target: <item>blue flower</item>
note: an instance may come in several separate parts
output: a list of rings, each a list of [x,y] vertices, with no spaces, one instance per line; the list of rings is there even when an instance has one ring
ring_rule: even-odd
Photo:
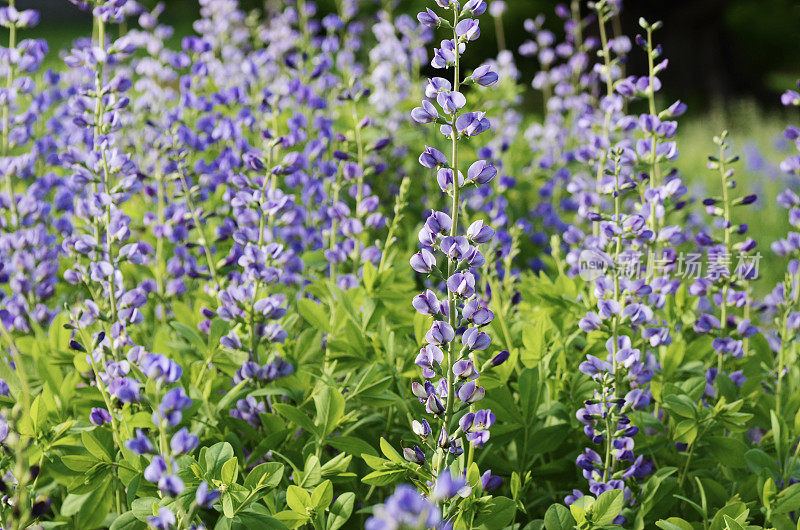
[[[448,524],[443,524],[441,512],[437,506],[423,497],[419,492],[412,487],[404,484],[398,486],[390,497],[385,500],[384,504],[376,507],[372,515],[365,524],[365,530],[392,530],[404,528],[417,528],[421,526],[438,529],[449,528]]]

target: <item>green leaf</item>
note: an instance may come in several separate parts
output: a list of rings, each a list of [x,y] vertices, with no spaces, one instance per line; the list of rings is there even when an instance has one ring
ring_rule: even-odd
[[[391,461],[397,464],[405,464],[405,460],[391,445],[385,438],[380,438],[380,444],[381,450],[385,457]]]
[[[335,448],[348,454],[359,457],[365,454],[374,456],[378,456],[378,452],[368,443],[360,438],[349,436],[339,436],[337,437],[328,439],[326,443]]]
[[[170,326],[200,352],[205,352],[208,350],[208,346],[206,342],[196,330],[189,326],[183,323],[175,321],[170,322]]]
[[[684,395],[671,394],[667,396],[664,401],[665,408],[675,415],[687,418],[696,418],[696,412],[694,404],[688,396]]]
[[[308,514],[304,514],[292,511],[293,510],[285,510],[276,514],[275,517],[289,528],[298,528],[305,524],[310,518]]]
[[[745,526],[739,523],[728,515],[723,515],[723,519],[725,523],[727,530],[745,530]]]
[[[516,504],[513,500],[506,497],[493,497],[483,505],[475,521],[474,526],[477,530],[499,530],[507,527],[513,519],[516,512]]]
[[[301,316],[313,327],[324,333],[330,333],[330,318],[325,309],[319,304],[307,298],[298,300],[298,310]]]
[[[775,476],[779,476],[779,469],[777,463],[765,452],[759,449],[751,449],[745,453],[745,459],[748,466],[752,469],[754,473],[759,474],[765,469],[770,471]]]
[[[373,289],[375,281],[377,277],[377,272],[375,268],[370,261],[365,261],[362,271],[362,280],[365,287],[367,291],[371,293]]]
[[[331,480],[327,480],[316,486],[311,495],[311,507],[318,511],[324,510],[329,506],[333,499],[333,486]]]
[[[244,486],[249,490],[254,491],[266,488],[275,488],[280,482],[284,473],[284,465],[276,462],[267,462],[258,465],[245,477]]]
[[[620,514],[624,503],[622,490],[615,489],[607,491],[600,495],[592,506],[592,512],[594,515],[593,522],[600,526],[608,525]]]
[[[693,419],[687,419],[678,422],[674,430],[673,436],[674,442],[689,444],[693,443],[697,436],[698,432],[698,427],[696,421]]]
[[[92,456],[78,455],[64,455],[61,459],[65,466],[71,470],[78,472],[85,472],[98,463],[98,460]]]
[[[140,530],[146,528],[146,524],[136,518],[132,511],[128,511],[116,518],[109,528],[109,530]]]
[[[231,524],[231,530],[250,530],[254,529],[273,530],[285,530],[288,528],[276,518],[264,513],[244,512],[236,515]]]
[[[656,526],[664,530],[694,530],[691,524],[684,520],[676,517],[671,517],[665,520],[660,520],[656,522]]]
[[[715,513],[711,523],[710,530],[724,530],[730,526],[726,524],[725,517],[727,516],[733,518],[740,523],[745,523],[749,511],[744,503],[739,501],[731,501]]]
[[[83,431],[81,434],[81,440],[86,449],[94,456],[98,459],[107,462],[113,461],[113,455],[115,451],[113,436],[108,430],[99,427],[89,431]]]
[[[347,522],[351,515],[353,510],[355,499],[355,494],[351,492],[347,492],[338,496],[336,500],[331,506],[326,526],[326,530],[337,530]]]
[[[228,332],[229,328],[229,324],[220,318],[215,318],[211,323],[208,338],[208,348],[213,351],[218,348],[220,338]]]
[[[575,525],[575,521],[568,508],[560,504],[553,504],[546,511],[544,519],[544,523],[546,530],[573,530]]]
[[[320,391],[314,394],[314,398],[316,409],[316,423],[320,428],[322,437],[326,437],[333,432],[341,420],[344,414],[345,404],[345,400],[339,391],[327,386]]]
[[[147,497],[141,498],[134,499],[131,503],[131,510],[135,517],[141,521],[146,521],[148,517],[152,516],[157,512],[159,501],[159,499],[154,497]]]
[[[302,475],[295,474],[295,481],[299,486],[306,487],[313,487],[321,481],[322,477],[322,470],[319,458],[315,455],[310,455],[306,461]]]
[[[703,437],[704,442],[709,446],[709,450],[719,462],[724,462],[727,467],[734,469],[747,469],[747,463],[745,459],[745,454],[748,450],[746,445],[740,440],[735,438],[722,436],[716,436],[712,437]]]
[[[587,513],[595,501],[594,496],[586,495],[575,500],[569,507],[570,513],[578,525],[583,526],[587,519]]]
[[[546,332],[549,327],[549,320],[545,318],[538,318],[532,323],[523,328],[522,339],[524,348],[520,355],[520,359],[524,366],[531,368],[536,367],[539,362],[546,353]]]
[[[316,435],[318,429],[312,420],[304,413],[295,407],[295,406],[283,403],[275,403],[272,408],[282,416],[296,424],[298,426],[311,433]]]
[[[98,487],[93,490],[83,494],[68,494],[65,498],[61,508],[61,514],[67,516],[76,516],[77,527],[83,529],[89,529],[98,527],[104,520],[111,507],[112,499],[111,484],[111,480],[104,480],[99,483]]]
[[[773,508],[772,513],[777,514],[789,513],[800,509],[800,483],[796,483],[783,490],[777,495],[774,508]]]
[[[370,485],[381,486],[389,485],[394,483],[404,475],[406,470],[401,468],[402,469],[396,469],[376,470],[363,477],[362,482]]]
[[[30,416],[32,423],[34,434],[41,434],[45,430],[47,415],[47,409],[46,405],[42,400],[42,396],[40,395],[35,398],[30,407]]]
[[[232,494],[228,491],[224,491],[221,496],[221,502],[223,510],[223,514],[229,519],[234,517],[235,513]]]
[[[206,450],[204,457],[206,472],[215,477],[218,477],[221,472],[223,465],[233,457],[234,457],[234,452],[232,446],[227,442],[219,442]]]
[[[294,485],[290,485],[287,490],[286,495],[286,502],[290,509],[296,513],[305,514],[307,513],[307,508],[312,507],[311,498],[308,492],[304,489]]]
[[[234,456],[228,460],[224,463],[221,469],[221,479],[224,484],[229,485],[235,482],[237,478],[238,474],[238,470],[239,466],[237,457]]]

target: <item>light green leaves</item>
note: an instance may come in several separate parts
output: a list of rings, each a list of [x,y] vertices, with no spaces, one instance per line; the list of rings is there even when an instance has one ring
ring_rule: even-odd
[[[333,484],[329,479],[317,484],[310,492],[306,489],[295,485],[290,485],[286,492],[286,503],[289,509],[279,513],[275,516],[291,528],[297,528],[313,520],[318,520],[322,518],[324,513],[330,508],[324,528],[328,530],[335,530],[342,526],[349,518],[354,504],[355,496],[351,493],[346,493],[338,498],[336,502],[331,506],[333,498]]]
[[[314,394],[314,401],[316,409],[316,423],[322,438],[325,438],[335,430],[344,416],[345,404],[345,400],[339,391],[329,386],[325,386],[321,390]]]

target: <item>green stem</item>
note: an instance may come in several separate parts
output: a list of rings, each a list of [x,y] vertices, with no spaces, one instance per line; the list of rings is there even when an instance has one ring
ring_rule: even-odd
[[[2,108],[3,125],[2,138],[2,157],[8,156],[10,149],[10,103],[7,97]],[[14,224],[11,226],[21,226],[21,221],[17,203],[15,197],[12,176],[12,171],[7,171],[5,181],[6,191],[10,201],[14,219]],[[15,70],[15,66],[12,62],[8,64],[9,69],[6,81],[6,89],[9,94],[13,86]],[[11,24],[9,31],[9,50],[16,49],[16,24]],[[15,0],[9,0],[8,4],[10,8],[15,8]]]
[[[451,167],[453,174],[453,189],[451,210],[452,220],[450,232],[450,237],[456,237],[458,233],[458,222],[460,207],[460,186],[458,174],[459,141],[456,124],[459,111],[455,110],[452,117],[452,152]],[[454,378],[452,369],[456,356],[455,347],[456,349],[455,339],[449,343],[447,353],[447,385],[448,391],[446,408],[443,421],[444,428],[448,428],[453,413],[454,397]],[[455,29],[458,25],[459,13],[454,4],[453,38],[455,43],[455,56],[453,90],[458,92],[460,88],[460,65],[459,38]],[[457,326],[457,314],[455,294],[448,289],[449,319],[450,326],[455,330]],[[448,258],[447,271],[447,279],[453,274],[457,265],[454,259]]]

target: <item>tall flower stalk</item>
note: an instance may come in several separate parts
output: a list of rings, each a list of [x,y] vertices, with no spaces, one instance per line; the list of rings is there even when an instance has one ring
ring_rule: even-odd
[[[490,162],[480,159],[468,168],[466,180],[460,170],[462,147],[469,139],[489,129],[489,121],[481,111],[464,112],[468,100],[461,91],[467,84],[489,86],[497,82],[497,75],[488,68],[477,68],[472,76],[462,77],[462,57],[468,44],[480,36],[479,20],[471,18],[482,14],[488,6],[481,0],[471,0],[462,6],[449,0],[437,0],[437,4],[449,14],[448,21],[429,8],[417,16],[422,24],[435,28],[443,27],[452,32],[452,38],[441,41],[441,48],[436,49],[431,64],[436,70],[452,69],[452,81],[436,76],[426,84],[423,104],[412,111],[412,118],[420,123],[436,123],[450,144],[450,158],[434,147],[427,147],[418,160],[423,167],[436,170],[438,184],[449,199],[450,212],[432,211],[419,233],[421,251],[411,258],[411,268],[437,282],[444,281],[446,299],[430,288],[414,298],[413,305],[420,314],[432,317],[432,324],[425,337],[426,343],[414,362],[422,369],[423,383],[413,382],[412,392],[438,421],[435,441],[429,437],[434,434],[427,420],[413,421],[413,430],[436,451],[429,465],[433,476],[449,475],[450,458],[463,453],[465,444],[469,445],[465,468],[454,470],[458,476],[472,465],[475,448],[481,448],[489,440],[489,429],[496,419],[490,409],[478,409],[476,404],[485,396],[485,389],[478,385],[481,372],[504,361],[509,353],[503,352],[482,364],[479,356],[491,346],[491,337],[481,329],[492,321],[493,315],[476,289],[476,276],[486,262],[478,246],[490,242],[495,231],[479,220],[466,227],[461,220],[461,212],[464,207],[462,190],[467,186],[485,185],[495,177],[497,172]],[[406,458],[419,463],[428,462],[427,452],[417,447],[412,451],[406,450]],[[454,492],[437,500],[442,503],[453,496]],[[430,380],[439,377],[436,385]]]
[[[746,307],[752,303],[748,282],[756,278],[758,273],[757,258],[753,253],[757,241],[748,237],[742,238],[748,231],[747,224],[736,224],[734,216],[734,208],[753,204],[757,198],[754,194],[738,197],[731,195],[735,185],[733,164],[740,158],[731,154],[726,131],[719,135],[713,138],[719,152],[709,157],[708,168],[718,173],[720,181],[720,195],[706,198],[703,202],[707,212],[715,222],[716,230],[701,231],[695,237],[695,243],[704,248],[708,261],[708,270],[706,275],[695,280],[689,290],[691,294],[701,297],[700,313],[693,329],[699,334],[709,334],[713,337],[712,346],[717,355],[715,366],[709,368],[706,378],[709,384],[706,393],[714,397],[716,393],[711,385],[726,367],[726,359],[740,359],[745,355],[744,342],[758,331],[747,316]],[[729,374],[739,387],[744,381],[740,370]]]
[[[790,374],[790,367],[795,355],[792,348],[798,336],[800,328],[800,260],[800,233],[792,230],[784,237],[772,243],[771,250],[779,256],[790,258],[784,278],[765,299],[765,306],[772,312],[775,329],[771,344],[776,353],[774,363],[774,376],[775,414],[779,419],[784,411],[783,406],[785,399],[784,382]],[[800,198],[795,190],[788,188],[778,196],[777,203],[787,210],[790,225],[796,230],[800,230]],[[780,167],[787,175],[800,176],[800,155],[795,152],[781,163]],[[781,97],[782,105],[789,107],[800,107],[800,93],[794,90],[787,90]],[[784,132],[784,137],[794,144],[796,151],[800,151],[800,130],[795,126],[788,126]]]

